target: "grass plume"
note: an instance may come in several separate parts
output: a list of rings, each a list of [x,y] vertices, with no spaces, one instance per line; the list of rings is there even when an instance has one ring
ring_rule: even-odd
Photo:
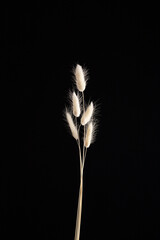
[[[74,72],[75,78],[77,89],[81,92],[83,92],[85,90],[86,86],[86,71],[78,64],[77,64],[75,69]]]
[[[81,124],[84,126],[85,125],[90,121],[93,114],[94,106],[93,108],[93,103],[92,101],[88,107],[87,108],[85,112],[84,110],[81,120]]]
[[[72,94],[72,100],[73,110],[73,114],[75,117],[79,117],[81,112],[80,106],[80,102],[78,97],[74,91]]]
[[[66,118],[68,124],[73,137],[77,142],[79,151],[80,171],[80,181],[79,196],[78,200],[77,213],[75,231],[75,235],[74,240],[79,240],[80,238],[80,232],[81,220],[82,208],[83,186],[83,174],[86,156],[87,150],[90,146],[93,141],[93,139],[95,131],[95,119],[93,119],[93,114],[95,109],[93,102],[90,103],[86,109],[85,108],[84,91],[86,88],[87,75],[87,71],[78,64],[77,64],[74,70],[74,77],[76,85],[76,88],[72,93],[70,92],[71,105],[70,108],[73,111],[66,110],[65,114]],[[81,131],[80,130],[81,126],[83,129],[83,135],[81,139],[80,135]],[[83,141],[83,145],[81,144],[81,140]],[[81,99],[83,100],[81,105]],[[83,146],[83,149],[81,149],[81,146]]]
[[[77,128],[74,123],[71,115],[67,109],[66,112],[66,118],[70,129],[73,137],[77,140],[78,140],[78,133]]]
[[[90,122],[87,127],[86,135],[84,141],[84,145],[86,148],[90,148],[89,147],[92,142],[93,133],[94,129],[93,124],[94,123]]]

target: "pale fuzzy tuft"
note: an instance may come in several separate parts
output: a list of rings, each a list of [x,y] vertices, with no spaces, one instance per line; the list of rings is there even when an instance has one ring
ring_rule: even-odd
[[[87,149],[89,147],[92,142],[94,129],[94,126],[92,122],[90,122],[87,127],[86,135],[84,141],[84,145]]]
[[[95,140],[97,132],[97,120],[94,119],[88,123],[86,128],[86,132],[84,140],[84,145],[87,149],[88,148],[90,147],[90,143],[91,145]]]
[[[86,81],[85,77],[86,75],[86,71],[78,64],[77,64],[75,69],[74,72],[76,83],[77,89],[81,92],[83,92],[85,90],[86,86]]]
[[[72,100],[73,114],[75,117],[79,117],[81,112],[80,106],[80,102],[78,97],[75,93],[74,91],[72,94]]]
[[[88,106],[86,110],[83,114],[81,119],[81,123],[83,126],[87,124],[90,120],[93,114],[94,106],[93,107],[93,102],[91,102],[89,106]]]
[[[77,128],[74,123],[72,117],[70,113],[66,110],[66,118],[71,131],[73,137],[77,140],[78,140],[78,132]]]

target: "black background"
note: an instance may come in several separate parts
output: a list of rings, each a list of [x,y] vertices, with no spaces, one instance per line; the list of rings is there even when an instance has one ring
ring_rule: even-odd
[[[160,30],[158,5],[130,2],[125,4],[120,1],[97,1],[88,3],[84,1],[64,2],[33,1],[30,5],[28,2],[15,3],[1,8],[1,80],[7,85],[0,91],[5,93],[2,103],[6,112],[2,116],[6,123],[0,127],[5,131],[4,142],[6,146],[5,155],[1,158],[0,221],[0,233],[1,239],[15,238],[20,239],[74,239],[74,235],[79,183],[79,165],[77,144],[68,132],[63,119],[63,109],[66,104],[68,91],[73,85],[71,69],[78,63],[88,68],[90,77],[85,94],[86,100],[98,101],[99,106],[99,124],[96,142],[89,149],[86,162],[84,176],[84,191],[81,233],[81,239],[143,239],[147,237],[151,239],[160,239],[160,165],[159,161],[160,143],[160,132],[159,95],[160,87],[159,52]]]

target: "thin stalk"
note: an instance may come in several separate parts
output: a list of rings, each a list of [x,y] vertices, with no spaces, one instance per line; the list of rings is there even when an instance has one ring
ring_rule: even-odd
[[[84,166],[87,150],[84,145],[85,133],[85,127],[84,125],[84,130],[83,143],[83,147],[82,156],[81,153],[80,139],[78,136],[78,142],[77,140],[79,150],[80,166],[80,181],[79,196],[78,200],[77,215],[76,220],[75,235],[74,240],[79,240],[80,238],[80,231],[81,221],[82,209],[82,205],[83,189],[83,172]],[[84,94],[85,93],[82,93],[83,105],[83,112],[85,112]],[[79,135],[80,127],[81,126],[80,124],[78,131],[78,135]]]
[[[81,153],[80,140],[78,135],[77,145],[78,144],[79,153],[80,167],[80,179],[81,181],[82,171],[83,165],[82,160]]]
[[[83,188],[83,175],[82,173],[81,178],[79,192],[78,206],[77,211],[76,226],[75,231],[75,235],[74,240],[79,240],[80,238],[80,232],[81,220],[82,208],[82,204]]]
[[[78,142],[77,140],[79,150],[80,166],[80,182],[79,195],[78,202],[77,213],[76,222],[75,235],[74,240],[79,240],[80,238],[80,231],[81,221],[82,209],[82,205],[83,189],[83,173],[85,158],[86,155],[84,143],[85,133],[85,125],[84,127],[84,133],[83,144],[83,148],[82,157],[81,154],[81,149],[80,142],[80,138],[78,138]],[[83,113],[85,110],[84,97],[84,93],[82,93],[83,105]],[[78,134],[79,134],[80,128],[81,125],[80,125],[78,130]]]
[[[85,162],[87,152],[87,148],[85,148],[84,158],[82,167],[82,171],[83,173]]]
[[[80,160],[80,180],[81,180],[81,175],[82,175],[82,165],[84,164],[82,163],[81,146],[80,146],[80,127],[81,127],[81,124],[79,125],[79,129],[77,124],[77,128],[78,128],[78,140],[77,139],[78,149],[79,149],[79,160]],[[76,120],[77,121],[77,120]],[[77,123],[77,122],[76,123]]]
[[[83,165],[84,165],[85,151],[84,141],[85,137],[85,126],[84,124],[84,129],[83,142]],[[83,106],[83,114],[85,112],[85,108],[84,97],[84,92],[82,92]]]
[[[79,151],[80,169],[80,181],[79,196],[78,200],[77,215],[76,220],[75,235],[74,240],[79,240],[80,238],[80,230],[81,222],[82,208],[82,204],[83,188],[83,162],[81,152],[80,139],[79,134],[80,128],[79,126],[78,133],[78,138],[77,142]]]

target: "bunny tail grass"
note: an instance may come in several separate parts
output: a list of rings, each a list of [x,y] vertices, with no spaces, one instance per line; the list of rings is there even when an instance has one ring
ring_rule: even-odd
[[[76,127],[74,123],[70,113],[66,110],[66,118],[71,131],[73,137],[77,140],[78,140],[78,132]]]
[[[75,117],[79,117],[81,112],[80,106],[80,102],[78,97],[75,93],[74,91],[72,94],[72,98],[73,110],[73,114]]]
[[[85,138],[84,143],[84,145],[87,149],[89,147],[92,141],[93,131],[93,124],[91,121],[88,125]]]
[[[78,147],[79,154],[80,170],[80,180],[79,193],[77,209],[74,240],[80,240],[81,217],[82,213],[83,190],[83,179],[84,167],[86,159],[86,155],[91,144],[94,141],[97,124],[97,121],[95,117],[96,113],[96,107],[95,103],[91,102],[86,106],[85,104],[84,91],[86,87],[88,79],[88,73],[87,69],[83,68],[78,63],[73,70],[75,87],[74,90],[69,92],[69,100],[70,106],[66,108],[65,112],[65,119],[66,119],[73,137],[76,139]]]
[[[86,87],[86,83],[85,76],[86,74],[82,67],[78,64],[77,64],[75,69],[74,72],[76,82],[77,88],[80,92],[83,92],[84,91]]]
[[[93,106],[93,102],[91,102],[89,106],[88,106],[86,110],[83,114],[81,119],[81,123],[83,126],[89,122],[92,116],[94,108]]]

